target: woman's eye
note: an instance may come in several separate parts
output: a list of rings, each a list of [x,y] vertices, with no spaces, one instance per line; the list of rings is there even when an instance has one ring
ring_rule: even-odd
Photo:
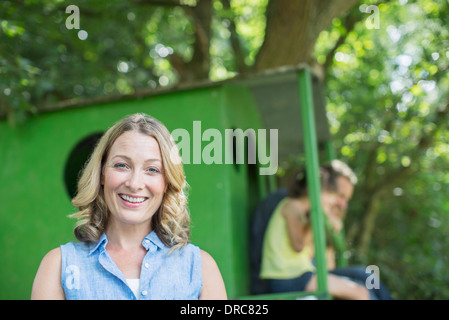
[[[114,165],[114,168],[126,168],[126,164],[120,163],[118,163]]]
[[[150,168],[149,167],[148,172],[153,174],[158,173],[161,171],[156,168]]]

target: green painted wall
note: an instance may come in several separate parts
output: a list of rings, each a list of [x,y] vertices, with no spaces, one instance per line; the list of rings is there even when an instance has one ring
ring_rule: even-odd
[[[50,250],[64,243],[75,240],[72,232],[75,221],[66,217],[77,210],[71,204],[64,182],[64,170],[69,154],[77,143],[88,136],[99,131],[103,132],[114,123],[126,115],[137,112],[145,112],[162,121],[170,131],[179,128],[187,129],[193,138],[193,121],[201,121],[202,132],[209,128],[219,129],[224,138],[224,130],[234,128],[262,128],[251,94],[243,87],[228,85],[219,85],[206,88],[181,91],[151,96],[140,99],[132,99],[68,109],[41,114],[30,119],[23,125],[12,128],[4,121],[0,121],[0,278],[0,299],[29,299],[33,280],[42,257]],[[207,164],[185,164],[186,177],[190,187],[189,205],[192,219],[192,242],[210,253],[215,259],[222,273],[230,299],[248,293],[248,255],[247,230],[250,211],[257,200],[258,178],[254,166],[228,164]],[[209,141],[203,141],[202,148],[208,145]]]

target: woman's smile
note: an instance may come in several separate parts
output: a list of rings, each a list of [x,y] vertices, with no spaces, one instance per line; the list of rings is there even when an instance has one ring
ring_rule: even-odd
[[[148,200],[148,197],[133,196],[131,195],[119,193],[118,195],[119,197],[122,201],[124,205],[128,207],[135,208],[140,207],[144,202]]]

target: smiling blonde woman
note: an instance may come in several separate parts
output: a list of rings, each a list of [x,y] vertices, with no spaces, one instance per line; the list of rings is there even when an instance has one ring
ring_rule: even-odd
[[[183,167],[178,158],[173,161],[173,155],[179,153],[173,139],[165,126],[155,119],[144,114],[136,114],[125,118],[114,125],[101,138],[85,168],[78,184],[78,192],[72,202],[80,210],[71,216],[78,219],[74,232],[79,242],[66,244],[50,251],[42,260],[33,285],[31,299],[226,299],[226,292],[220,272],[213,258],[208,254],[189,242],[189,216],[185,192],[186,184]]]

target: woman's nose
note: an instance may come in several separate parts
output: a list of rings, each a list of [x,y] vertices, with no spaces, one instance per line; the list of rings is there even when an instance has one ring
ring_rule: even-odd
[[[143,180],[140,173],[133,171],[130,175],[127,181],[126,185],[130,190],[134,192],[139,190],[143,189]]]

